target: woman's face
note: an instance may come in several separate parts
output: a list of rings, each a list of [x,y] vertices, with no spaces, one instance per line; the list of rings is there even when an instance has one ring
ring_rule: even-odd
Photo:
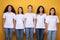
[[[22,9],[20,7],[18,11],[19,11],[19,14],[22,13]]]
[[[55,13],[54,9],[51,9],[50,13],[52,14],[50,15],[54,15],[54,11]]]
[[[41,6],[39,10],[41,13],[43,12],[43,8]]]
[[[32,7],[30,5],[28,8],[28,12],[32,12]]]
[[[8,8],[8,12],[11,12],[12,9],[10,5]]]

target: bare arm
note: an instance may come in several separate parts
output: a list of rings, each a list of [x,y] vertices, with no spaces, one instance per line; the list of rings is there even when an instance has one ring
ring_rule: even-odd
[[[4,26],[5,20],[7,19],[3,18],[3,20],[2,18],[3,22],[2,26]]]
[[[34,19],[34,29],[36,29],[36,27],[37,19]]]
[[[45,25],[45,29],[46,33],[48,29],[48,23],[45,22],[45,20],[44,20]]]
[[[24,28],[25,30],[26,22],[26,18],[24,18]]]
[[[14,29],[16,26],[16,20],[13,19]]]
[[[26,18],[24,18],[24,34],[25,32],[26,22]]]
[[[58,29],[58,24],[60,23],[57,23],[56,26]]]
[[[13,19],[13,22],[14,26],[13,31],[15,31],[16,24],[16,20]]]
[[[34,34],[36,31],[36,27],[37,19],[34,19]]]

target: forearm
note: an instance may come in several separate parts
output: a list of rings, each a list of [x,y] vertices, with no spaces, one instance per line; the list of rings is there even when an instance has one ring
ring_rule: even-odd
[[[45,30],[48,30],[48,25],[49,24],[45,23]]]
[[[24,30],[26,26],[26,19],[24,19]]]
[[[3,23],[2,26],[4,26],[5,21],[4,17],[2,23]]]
[[[13,20],[14,28],[16,27],[16,20]]]
[[[34,29],[36,29],[36,19],[34,19]]]

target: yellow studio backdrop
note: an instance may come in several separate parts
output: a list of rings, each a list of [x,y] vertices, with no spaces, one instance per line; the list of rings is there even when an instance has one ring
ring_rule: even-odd
[[[24,11],[25,14],[27,11],[27,7],[30,3],[33,7],[33,12],[35,12],[36,14],[37,7],[40,5],[44,6],[46,14],[47,14],[48,16],[49,10],[51,7],[55,7],[57,16],[60,18],[60,0],[0,0],[0,40],[4,40],[4,30],[2,24],[2,20],[3,12],[6,6],[9,4],[13,5],[16,11],[17,11],[18,7],[21,6],[23,7]],[[58,28],[57,35],[56,39],[59,40],[60,40],[60,24],[58,24]],[[16,35],[17,34],[13,33],[13,40],[16,40]],[[46,34],[44,38],[45,38],[45,40],[46,40],[46,35],[48,34]],[[36,38],[34,39],[36,40]]]

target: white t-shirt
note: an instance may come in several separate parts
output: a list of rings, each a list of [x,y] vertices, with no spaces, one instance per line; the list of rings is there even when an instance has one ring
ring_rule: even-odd
[[[33,28],[34,26],[33,18],[34,20],[36,18],[36,15],[33,13],[27,13],[25,14],[26,22],[26,28]]]
[[[43,28],[44,30],[45,26],[44,22],[46,18],[46,14],[40,15],[38,14],[36,18],[37,20],[36,28]]]
[[[9,13],[7,12],[3,14],[3,18],[5,18],[6,19],[4,24],[4,28],[14,28],[13,21],[13,20],[15,16],[15,14],[13,12]]]
[[[24,19],[24,15],[23,14],[19,14],[15,16],[16,24],[16,29],[24,29],[24,24],[23,23]]]
[[[59,23],[59,20],[57,16],[54,16],[50,15],[46,17],[46,23],[48,23],[48,30],[53,30],[51,31],[56,30],[57,30],[57,23]]]

